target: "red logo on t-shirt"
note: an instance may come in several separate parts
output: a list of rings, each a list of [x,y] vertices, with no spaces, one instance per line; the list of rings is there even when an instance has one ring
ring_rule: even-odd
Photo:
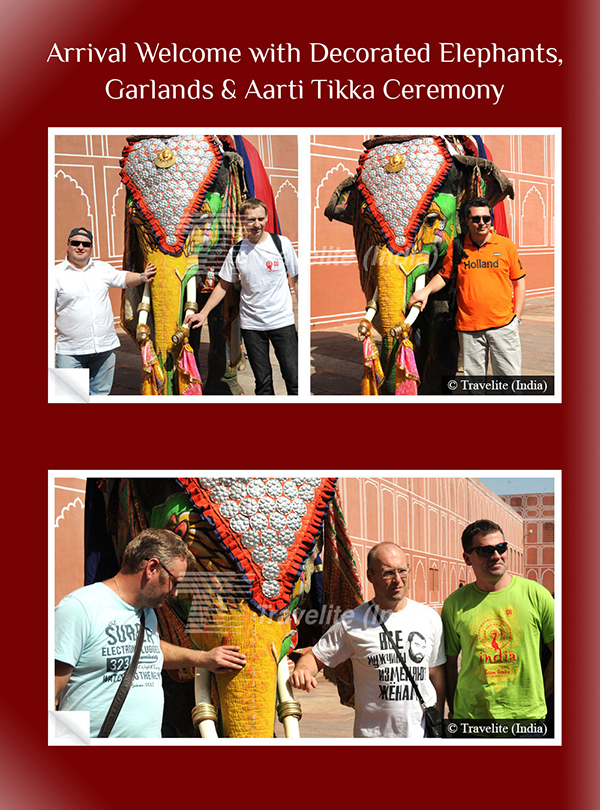
[[[273,261],[268,261],[266,262],[266,266],[269,272],[273,272],[279,269],[279,262],[280,261],[277,260]]]

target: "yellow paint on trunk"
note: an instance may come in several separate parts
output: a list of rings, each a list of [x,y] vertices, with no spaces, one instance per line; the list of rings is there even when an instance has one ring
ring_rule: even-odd
[[[157,268],[157,272],[152,284],[152,310],[154,321],[154,347],[157,354],[164,363],[168,352],[172,347],[172,337],[179,326],[180,315],[182,303],[182,284],[187,268],[188,260],[183,254],[172,256],[163,253],[159,250],[152,250],[147,253],[146,262],[152,262]]]
[[[382,326],[385,334],[389,334],[389,329],[397,326],[404,322],[406,313],[407,297],[407,280],[417,267],[424,265],[424,273],[429,265],[429,254],[424,252],[412,253],[407,256],[401,256],[394,253],[383,245],[379,249],[377,257],[378,303]]]
[[[191,634],[191,640],[199,649],[207,650],[222,644],[239,646],[248,659],[244,669],[234,673],[216,676],[224,727],[224,734],[228,737],[272,738],[275,712],[277,665],[272,649],[272,645],[279,653],[284,638],[290,631],[289,621],[276,621],[257,614],[245,604],[238,609],[232,609],[230,613],[221,612],[211,617],[219,632]]]
[[[384,333],[389,334],[389,329],[395,326],[404,319],[404,311],[406,303],[406,277],[402,270],[401,262],[406,261],[405,257],[392,253],[387,247],[381,247],[378,252],[377,261],[377,273],[379,294],[378,299],[379,312]]]

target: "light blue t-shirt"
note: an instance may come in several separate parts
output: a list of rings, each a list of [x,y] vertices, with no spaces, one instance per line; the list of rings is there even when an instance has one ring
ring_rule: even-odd
[[[77,590],[65,597],[55,609],[55,659],[73,666],[73,672],[61,697],[59,710],[90,711],[90,737],[97,737],[108,710],[133,654],[140,624],[140,610],[126,603],[104,583],[97,583]],[[112,731],[109,737],[160,737],[164,701],[161,674],[163,659],[154,610],[145,608],[145,637],[134,680]]]

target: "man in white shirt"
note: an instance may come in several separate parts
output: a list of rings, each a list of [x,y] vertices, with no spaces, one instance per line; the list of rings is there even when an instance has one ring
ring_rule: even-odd
[[[384,542],[372,547],[367,558],[367,576],[375,591],[373,600],[345,613],[312,648],[308,649],[298,661],[290,679],[292,686],[308,692],[317,687],[316,675],[325,666],[334,667],[348,659],[352,661],[355,689],[354,737],[424,737],[425,725],[423,710],[394,648],[379,622],[384,620],[427,706],[436,705],[439,712],[443,712],[445,696],[444,647],[441,618],[433,608],[407,598],[410,571],[403,550],[394,543]]]
[[[297,259],[289,238],[268,233],[266,227],[268,217],[266,204],[252,197],[241,204],[240,212],[247,234],[246,238],[231,248],[219,273],[219,282],[202,310],[197,314],[187,317],[185,322],[193,328],[201,327],[210,312],[222,301],[231,285],[241,278],[240,318],[242,334],[248,359],[255,377],[255,395],[275,395],[269,352],[271,343],[278,360],[288,395],[296,395],[298,391],[298,343],[291,295],[288,280],[290,275],[297,297]]]
[[[90,369],[90,395],[109,395],[112,386],[116,362],[115,349],[120,344],[115,330],[109,292],[110,287],[122,288],[135,286],[152,281],[156,271],[155,265],[148,263],[143,273],[124,272],[105,262],[91,258],[93,243],[92,233],[84,228],[75,228],[70,232],[67,242],[67,258],[55,267],[54,278],[57,339],[56,346],[56,367]]]

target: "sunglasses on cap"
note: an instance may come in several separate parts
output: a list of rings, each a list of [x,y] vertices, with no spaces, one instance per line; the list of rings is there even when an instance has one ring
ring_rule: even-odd
[[[86,242],[79,240],[71,240],[70,243],[71,246],[81,246],[85,248],[89,248],[93,245],[92,244],[91,242]]]
[[[507,550],[509,544],[505,541],[495,545],[490,545],[475,547],[466,553],[472,553],[474,552],[483,557],[492,557],[495,551],[500,555],[504,554]]]
[[[474,224],[478,224],[481,222],[480,221],[486,224],[490,222],[491,220],[491,216],[489,215],[484,215],[482,216],[474,216],[470,217],[470,219]]]

